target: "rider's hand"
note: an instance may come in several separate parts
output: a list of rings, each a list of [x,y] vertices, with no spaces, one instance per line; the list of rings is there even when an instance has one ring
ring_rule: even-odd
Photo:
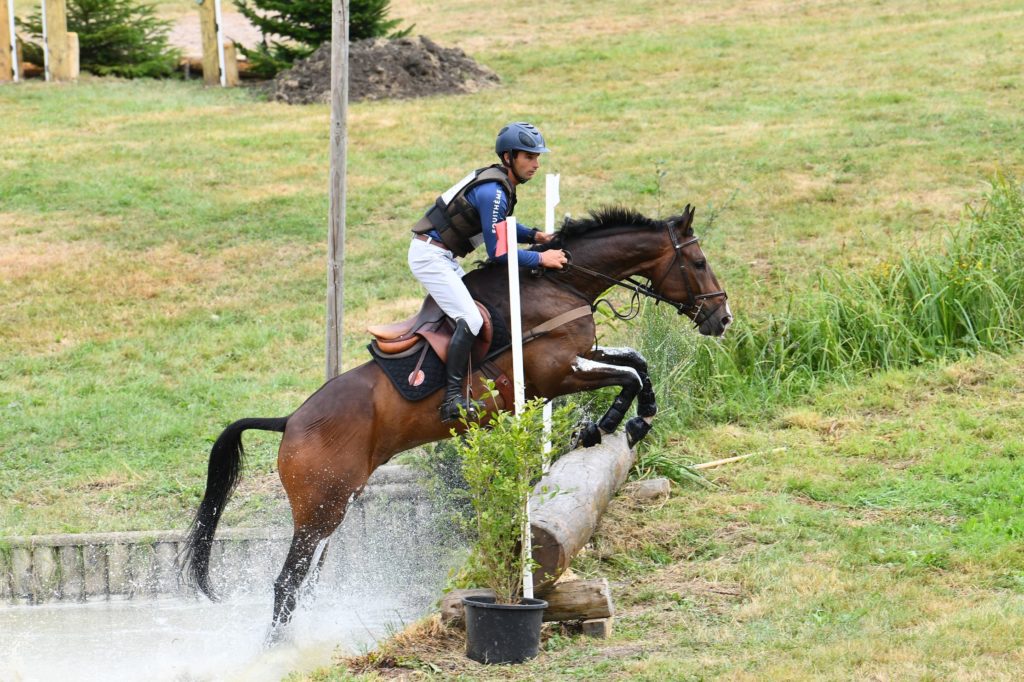
[[[554,233],[549,233],[537,231],[534,235],[534,242],[537,244],[546,244],[552,241],[555,237]]]
[[[564,252],[559,248],[540,252],[540,265],[545,268],[560,269],[567,263],[567,258]]]

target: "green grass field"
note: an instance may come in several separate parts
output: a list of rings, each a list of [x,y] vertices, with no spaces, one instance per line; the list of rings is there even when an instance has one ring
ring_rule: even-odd
[[[396,1],[391,11],[443,45],[458,45],[502,76],[503,87],[468,96],[351,105],[344,364],[364,362],[364,324],[410,313],[422,295],[404,263],[408,228],[438,192],[470,168],[489,163],[494,133],[507,120],[534,120],[555,150],[542,169],[562,173],[561,215],[617,203],[661,216],[694,202],[706,253],[731,297],[737,338],[768,339],[832,278],[883,277],[905,256],[942,262],[948,230],[971,220],[964,205],[983,206],[1000,172],[1015,186],[1024,174],[1024,80],[1020,73],[1024,9],[1010,1],[800,2],[526,2],[498,7],[460,0]],[[209,443],[237,417],[287,415],[322,382],[329,110],[322,106],[296,108],[259,101],[247,90],[204,89],[196,83],[82,79],[77,85],[0,87],[0,535],[185,527],[203,489]],[[644,679],[1014,679],[1021,669],[1022,581],[1021,360],[1014,328],[994,356],[967,341],[889,365],[871,362],[804,375],[778,366],[760,377],[657,348],[654,338],[712,354],[717,347],[650,315],[644,325],[607,325],[601,339],[638,345],[659,358],[662,417],[643,456],[664,470],[671,465],[788,447],[714,472],[715,490],[685,484],[664,508],[614,515],[601,542],[611,549],[580,560],[578,570],[615,580],[621,613],[613,640],[596,644],[556,635],[542,658],[517,672],[523,678],[617,676]],[[272,484],[246,488],[228,509],[226,523],[254,523],[270,505]],[[248,477],[272,482],[277,439],[251,434]],[[543,216],[543,186],[521,191],[520,219],[536,225]],[[676,375],[680,361],[708,372]],[[184,13],[178,3],[164,2],[162,14]],[[487,677],[479,667],[448,672]],[[344,678],[338,669],[314,677]]]

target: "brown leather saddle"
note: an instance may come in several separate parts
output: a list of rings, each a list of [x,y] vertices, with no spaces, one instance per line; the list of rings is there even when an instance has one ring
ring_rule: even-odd
[[[407,319],[396,323],[369,326],[367,330],[374,337],[372,344],[376,352],[382,356],[403,354],[417,348],[421,342],[427,342],[443,363],[447,359],[448,344],[454,330],[454,324],[445,314],[431,296],[427,296],[418,313]],[[471,359],[474,364],[481,363],[489,350],[493,334],[493,328],[489,312],[485,306],[476,300],[475,302],[484,322],[471,351]]]

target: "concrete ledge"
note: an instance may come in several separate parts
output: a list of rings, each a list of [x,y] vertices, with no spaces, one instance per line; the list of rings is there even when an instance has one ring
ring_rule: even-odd
[[[170,530],[48,535],[0,538],[0,603],[35,604],[59,601],[80,601],[167,596],[191,596],[195,591],[182,583],[177,560],[184,546],[186,529]],[[431,501],[417,481],[417,472],[410,466],[384,466],[376,472],[361,496],[351,505],[345,521],[332,538],[332,546],[351,547],[368,534],[370,523],[378,534],[384,525],[391,535],[402,537],[414,546],[418,537],[430,534],[426,527],[433,516]],[[223,528],[217,531],[211,558],[211,576],[227,575],[234,590],[268,585],[267,577],[279,570],[292,535],[291,527],[255,528]]]

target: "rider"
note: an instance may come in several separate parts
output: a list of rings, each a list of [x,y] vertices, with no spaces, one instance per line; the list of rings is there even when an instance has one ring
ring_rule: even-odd
[[[483,242],[486,246],[489,261],[504,262],[508,257],[497,253],[498,240],[497,227],[512,213],[516,203],[516,187],[532,178],[539,168],[540,154],[550,152],[539,130],[529,123],[517,122],[503,127],[497,135],[495,150],[502,163],[474,171],[438,197],[435,203],[415,225],[408,255],[409,267],[441,308],[455,323],[455,329],[448,347],[446,365],[446,389],[440,412],[442,422],[457,420],[462,409],[473,417],[473,405],[465,400],[462,388],[473,343],[484,322],[462,279],[465,273],[455,258],[465,256]],[[519,251],[519,265],[529,268],[541,267],[559,269],[567,262],[562,250],[553,249],[541,252]],[[554,236],[517,224],[517,242],[547,244]]]

